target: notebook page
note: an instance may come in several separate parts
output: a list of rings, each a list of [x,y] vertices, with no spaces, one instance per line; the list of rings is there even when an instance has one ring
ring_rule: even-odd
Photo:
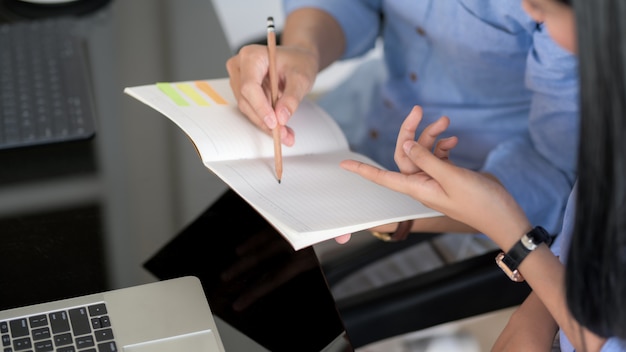
[[[237,109],[234,97],[226,79],[169,83],[126,88],[126,93],[155,109],[170,119],[190,137],[204,162],[219,160],[246,159],[273,157],[274,153],[272,137],[256,127]],[[303,101],[290,120],[289,125],[296,133],[296,144],[292,147],[283,146],[283,156],[316,153],[348,148],[347,141],[336,122],[319,107],[309,101]],[[206,90],[207,86],[212,90],[210,96]]]
[[[441,215],[408,196],[388,189],[366,180],[355,174],[341,169],[339,165],[340,161],[350,158],[364,161],[374,164],[369,158],[346,151],[332,153],[309,155],[290,156],[283,159],[284,170],[281,184],[277,183],[271,172],[274,160],[270,158],[253,160],[208,163],[207,167],[212,170],[263,216],[297,249],[347,233],[351,233],[384,224],[410,219]]]

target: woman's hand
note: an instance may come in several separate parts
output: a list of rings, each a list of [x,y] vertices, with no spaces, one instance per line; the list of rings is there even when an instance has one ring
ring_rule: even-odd
[[[411,161],[404,149],[404,144],[408,141],[412,142],[415,141],[416,130],[423,117],[423,109],[419,106],[415,106],[406,118],[401,127],[398,136],[394,155],[394,159],[401,173],[409,175],[421,171],[417,165]],[[448,160],[450,151],[455,147],[458,141],[457,137],[451,137],[440,139],[437,143],[437,138],[448,128],[450,121],[448,117],[444,116],[426,127],[422,132],[416,141],[426,149],[433,150],[434,155],[443,160]]]
[[[423,112],[421,106],[415,106],[407,117],[405,121],[402,125],[397,139],[397,143],[394,158],[402,173],[409,174],[418,172],[419,170],[407,157],[402,148],[402,144],[406,141],[414,141],[416,130],[423,116]],[[430,149],[435,147],[434,154],[446,161],[449,155],[450,150],[456,146],[457,141],[456,137],[452,137],[440,140],[439,142],[435,143],[440,134],[446,130],[449,124],[449,118],[443,117],[438,120],[424,129],[417,142]],[[351,235],[347,234],[335,238],[335,241],[340,244],[347,243],[350,239]],[[390,224],[379,227],[387,230],[384,231],[376,230],[382,232],[393,232],[398,225],[396,224]]]
[[[401,150],[396,150],[396,160],[402,163],[402,173],[388,171],[353,160],[346,160],[341,163],[342,167],[378,184],[409,195],[427,206],[490,236],[501,248],[508,249],[518,240],[520,236],[528,231],[531,227],[522,210],[505,189],[496,181],[477,172],[455,166],[447,160],[451,145],[457,144],[455,139],[442,140],[436,143],[433,151],[431,147],[434,142],[433,137],[442,132],[437,125],[441,119],[426,128],[416,143],[409,137],[410,131],[415,131],[421,119],[421,109],[414,109],[404,122],[398,140]]]

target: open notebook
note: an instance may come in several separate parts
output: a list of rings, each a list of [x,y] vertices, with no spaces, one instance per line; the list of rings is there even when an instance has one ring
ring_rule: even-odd
[[[297,136],[295,145],[282,148],[283,166],[282,180],[278,184],[274,171],[274,146],[272,138],[251,123],[239,110],[227,78],[178,82],[165,82],[125,88],[126,93],[163,114],[184,131],[193,143],[203,164],[245,200],[284,236],[296,250],[342,235],[404,220],[440,216],[440,214],[407,195],[389,189],[342,169],[339,165],[342,160],[353,159],[376,165],[374,161],[350,150],[347,139],[334,119],[311,100],[303,100],[290,120],[289,125]]]
[[[199,279],[192,276],[187,276],[143,285],[46,303],[0,311],[0,334],[3,351],[54,351],[61,352],[78,351],[173,352],[187,351],[204,352],[223,352],[224,348],[212,314]]]

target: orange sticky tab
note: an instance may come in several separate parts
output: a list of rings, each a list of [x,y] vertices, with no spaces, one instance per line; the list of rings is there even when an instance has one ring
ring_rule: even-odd
[[[222,105],[226,105],[228,104],[226,100],[219,95],[207,82],[203,81],[195,81],[196,86],[203,92],[207,95],[216,103]]]

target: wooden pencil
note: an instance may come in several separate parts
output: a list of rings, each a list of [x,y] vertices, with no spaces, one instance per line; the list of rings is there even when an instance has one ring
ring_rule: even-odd
[[[269,16],[267,20],[267,42],[269,61],[269,76],[271,91],[272,107],[275,109],[276,102],[278,97],[278,78],[276,70],[276,36],[273,17]],[[279,185],[281,182],[283,169],[281,137],[281,127],[277,120],[277,124],[272,132],[274,144],[274,158],[276,175]]]

